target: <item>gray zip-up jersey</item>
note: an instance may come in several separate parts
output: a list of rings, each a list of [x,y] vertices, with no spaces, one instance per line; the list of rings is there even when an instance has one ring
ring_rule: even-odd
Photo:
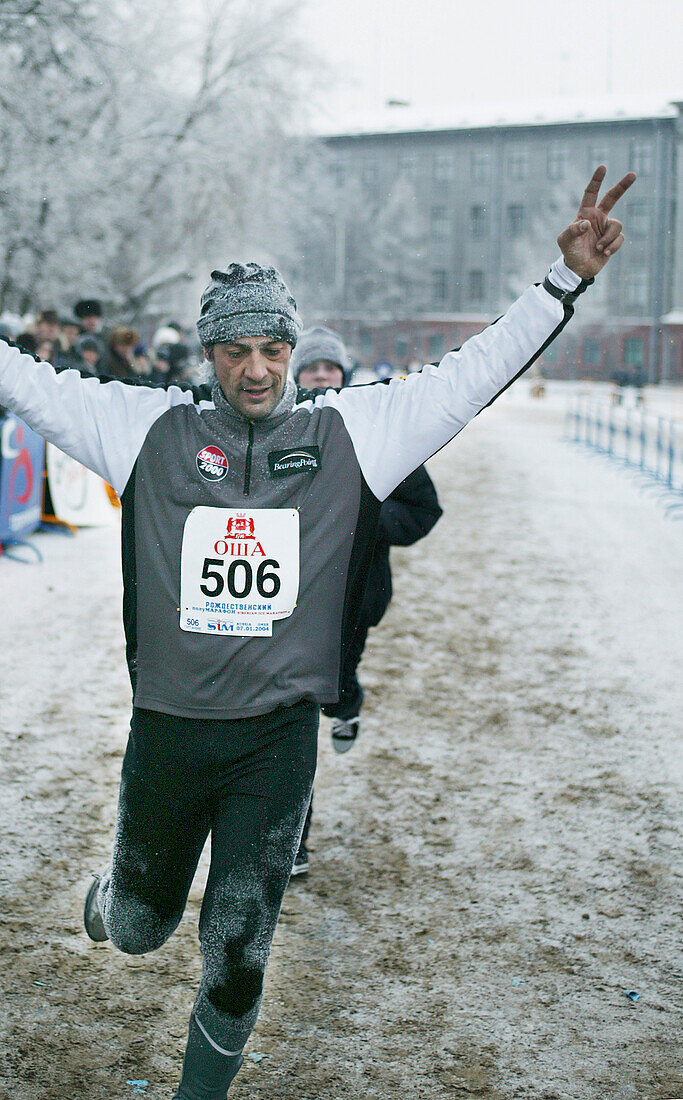
[[[295,406],[296,388],[290,381],[278,406],[268,418],[250,423],[234,411],[216,385],[212,392],[175,387],[160,389],[84,376],[74,369],[58,370],[0,342],[0,400],[44,437],[107,480],[121,496],[125,627],[135,706],[177,715],[201,718],[234,718],[265,713],[306,696],[327,704],[337,699],[342,635],[348,636],[363,588],[381,501],[413,470],[442,447],[533,362],[569,319],[579,278],[558,260],[544,285],[529,287],[500,320],[433,367],[391,382],[327,392]],[[283,611],[274,597],[289,586],[294,595]],[[286,521],[286,535],[273,534],[269,525],[276,511],[275,521]]]

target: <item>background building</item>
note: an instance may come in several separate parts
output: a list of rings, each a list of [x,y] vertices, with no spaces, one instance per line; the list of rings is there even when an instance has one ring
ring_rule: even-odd
[[[552,113],[549,105],[524,117],[484,116],[477,118],[421,121],[399,104],[389,116],[392,123],[324,137],[336,200],[330,203],[327,238],[321,249],[320,234],[308,241],[303,268],[317,272],[317,316],[339,327],[364,366],[385,359],[400,367],[437,358],[494,319],[529,282],[538,281],[557,254],[556,237],[573,211],[596,164],[606,163],[610,183],[632,169],[639,179],[615,212],[624,221],[628,239],[621,257],[609,265],[581,304],[580,317],[548,350],[540,363],[550,377],[608,379],[620,372],[644,372],[650,382],[683,381],[683,241],[682,102],[619,104],[598,101]]]

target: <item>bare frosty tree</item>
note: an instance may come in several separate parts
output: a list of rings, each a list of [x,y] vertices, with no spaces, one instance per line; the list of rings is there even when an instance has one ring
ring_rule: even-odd
[[[81,4],[76,0],[0,0],[0,25],[3,43],[20,42],[23,48],[30,52],[41,38],[53,39],[58,32],[63,39],[64,32],[70,31],[78,36],[89,14],[87,3]],[[28,35],[33,39],[31,43],[26,42]]]
[[[378,189],[370,193],[355,174],[338,175],[333,158],[323,143],[301,142],[287,168],[296,183],[288,192],[290,211],[288,235],[280,238],[281,262],[292,275],[305,311],[314,311],[316,315],[338,316],[348,311],[392,319],[413,315],[424,307],[427,289],[427,226],[411,181],[399,178],[387,194]]]
[[[0,277],[0,306],[10,301],[21,310],[27,308],[51,267],[54,250],[65,234],[71,198],[64,184],[76,162],[79,143],[83,142],[105,103],[100,74],[90,43],[94,18],[88,8],[66,0],[52,2],[0,3],[0,88],[0,222],[2,245]]]
[[[347,295],[350,308],[371,313],[383,313],[391,320],[413,315],[424,308],[427,285],[426,259],[428,240],[428,231],[424,212],[420,209],[412,182],[400,176],[387,196],[382,196],[377,209],[373,210],[366,202],[360,206],[356,217],[348,230],[347,269]]]
[[[246,4],[243,0],[223,0],[206,4],[202,22],[188,23],[180,3],[171,15],[174,34],[162,33],[151,19],[143,52],[146,60],[153,59],[153,81],[148,80],[143,99],[136,84],[128,85],[127,118],[135,121],[126,134],[128,153],[114,190],[130,186],[130,161],[135,163],[137,201],[126,209],[127,218],[117,237],[118,248],[112,258],[112,272],[129,272],[127,306],[134,310],[142,305],[133,292],[141,279],[147,296],[156,271],[164,279],[170,267],[192,271],[200,259],[233,249],[251,210],[255,177],[269,176],[271,151],[292,117],[296,86],[291,73],[296,48],[290,7]],[[163,25],[169,24],[168,6],[163,9]]]
[[[558,248],[554,241],[558,232],[557,228],[567,211],[577,208],[585,183],[581,171],[574,171],[569,178],[556,182],[544,195],[539,194],[527,207],[531,212],[523,233],[509,249],[507,262],[504,269],[502,290],[509,302],[520,295],[527,286],[538,278],[538,272],[549,266],[557,256]]]
[[[193,272],[197,262],[216,247],[227,247],[241,228],[249,206],[252,176],[268,170],[269,146],[290,122],[297,89],[290,70],[297,51],[293,8],[267,3],[256,6],[241,0],[211,0],[192,21],[180,0],[141,6],[125,2],[77,4],[67,0],[0,1],[0,72],[3,91],[0,101],[0,239],[0,307],[26,308],[31,302],[64,301],[80,292],[97,293],[116,303],[121,315],[134,319],[158,289]]]

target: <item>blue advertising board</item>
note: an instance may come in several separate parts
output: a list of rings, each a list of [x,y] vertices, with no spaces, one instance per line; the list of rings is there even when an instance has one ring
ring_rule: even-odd
[[[38,527],[41,521],[45,444],[42,438],[35,433],[22,421],[10,413],[0,414],[0,543],[8,543],[22,539]]]

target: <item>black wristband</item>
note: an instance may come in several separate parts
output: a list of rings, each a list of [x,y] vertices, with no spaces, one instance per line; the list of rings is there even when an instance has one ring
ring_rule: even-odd
[[[542,285],[551,295],[564,304],[572,304],[578,296],[586,290],[586,288],[594,283],[594,277],[587,279],[582,279],[578,286],[573,291],[564,291],[555,286],[551,281],[549,276],[546,276]]]

